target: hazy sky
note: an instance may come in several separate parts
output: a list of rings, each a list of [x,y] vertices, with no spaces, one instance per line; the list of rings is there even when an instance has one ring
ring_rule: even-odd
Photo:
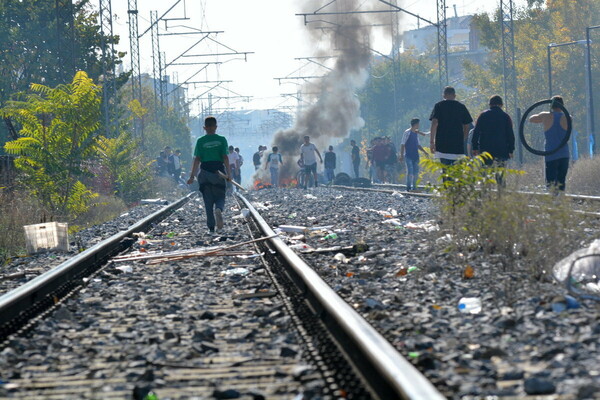
[[[309,41],[306,30],[315,25],[305,26],[302,18],[294,14],[314,12],[304,6],[305,2],[297,0],[182,0],[165,18],[189,18],[189,20],[175,20],[160,24],[160,33],[191,32],[190,28],[225,32],[209,36],[222,44],[205,39],[186,54],[200,54],[230,52],[252,52],[245,61],[240,57],[223,56],[217,57],[179,58],[177,62],[195,62],[218,61],[220,65],[211,65],[191,80],[200,81],[231,80],[212,91],[215,96],[239,95],[252,96],[250,103],[240,99],[221,99],[214,107],[253,108],[272,108],[280,106],[295,106],[297,102],[293,97],[282,97],[281,94],[296,94],[299,81],[283,81],[281,85],[274,77],[322,75],[326,70],[320,67],[294,58],[313,56],[319,44]],[[201,35],[160,36],[161,51],[165,51],[168,64],[200,39]],[[129,52],[127,0],[112,0],[115,33],[122,37],[118,50]],[[159,17],[178,0],[138,0],[140,35],[150,26],[150,10],[157,10]],[[464,0],[451,1],[447,2],[449,17],[454,15],[454,4],[459,15],[493,10],[498,5],[498,1]],[[432,21],[436,20],[436,0],[397,0],[399,6]],[[152,74],[152,51],[149,31],[140,39],[141,71]],[[184,82],[201,68],[202,66],[172,66],[166,71],[170,75],[177,74],[179,82]],[[391,40],[379,34],[374,45],[376,50],[389,55]],[[215,85],[188,85],[190,98],[197,96]],[[416,28],[416,19],[405,15],[400,22],[400,30],[407,30]],[[129,54],[125,61],[125,69],[131,68]],[[377,4],[378,0],[365,0],[364,4]],[[321,4],[326,5],[330,0],[323,0]],[[199,108],[193,108],[191,112],[197,112]]]

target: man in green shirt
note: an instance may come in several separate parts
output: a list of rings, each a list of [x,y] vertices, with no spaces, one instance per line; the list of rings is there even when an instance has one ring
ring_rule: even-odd
[[[226,189],[226,180],[230,181],[231,174],[228,157],[228,144],[226,138],[216,134],[217,126],[217,120],[213,117],[207,117],[205,120],[204,129],[207,133],[198,139],[195,147],[191,173],[187,183],[192,184],[200,166],[200,172],[198,175],[199,189],[203,196],[206,211],[207,223],[210,232],[214,232],[216,227],[220,231],[223,227],[223,212],[225,203]],[[218,173],[220,171],[227,174],[227,179],[222,178]]]

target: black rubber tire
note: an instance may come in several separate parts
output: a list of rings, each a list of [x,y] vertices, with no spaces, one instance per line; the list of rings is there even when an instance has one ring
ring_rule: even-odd
[[[372,187],[372,183],[369,179],[365,178],[356,178],[352,179],[352,186],[357,187],[365,188],[369,188]]]
[[[348,186],[352,185],[352,179],[348,174],[341,172],[336,175],[334,179],[334,184],[337,185]]]
[[[565,137],[561,143],[557,148],[550,151],[543,151],[532,148],[527,142],[524,135],[524,126],[530,113],[537,107],[541,105],[553,103],[551,99],[539,101],[526,110],[521,119],[519,127],[519,137],[523,145],[527,150],[533,154],[542,156],[546,156],[554,154],[567,144],[570,139],[572,131],[572,119],[568,111],[562,104],[558,103],[557,104],[564,114],[567,119],[567,131]]]

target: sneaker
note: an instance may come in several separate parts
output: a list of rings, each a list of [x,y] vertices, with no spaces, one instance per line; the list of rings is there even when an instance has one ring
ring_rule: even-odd
[[[223,225],[224,225],[223,221],[222,210],[216,207],[215,212],[216,227],[219,231],[223,229]]]

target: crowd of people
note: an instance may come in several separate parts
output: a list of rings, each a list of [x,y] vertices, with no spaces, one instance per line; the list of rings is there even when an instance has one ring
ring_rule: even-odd
[[[159,156],[156,160],[156,174],[159,176],[172,178],[176,184],[184,183],[181,177],[182,172],[181,155],[181,150],[177,149],[174,152],[170,146],[166,146],[161,152],[160,150]]]
[[[390,137],[376,137],[365,151],[370,178],[374,181],[395,183],[402,163],[406,165],[406,190],[415,190],[419,173],[420,153],[428,154],[419,142],[419,136],[430,136],[429,151],[445,166],[452,165],[465,156],[476,156],[485,152],[491,154],[485,163],[503,168],[516,150],[512,118],[503,109],[503,99],[496,94],[489,99],[489,107],[474,121],[466,106],[457,100],[454,88],[446,87],[443,92],[443,100],[435,104],[430,116],[431,128],[429,133],[420,131],[420,120],[414,117],[410,122],[410,127],[403,132],[398,150]],[[190,176],[187,183],[191,184],[197,177],[206,208],[208,229],[214,231],[223,228],[223,212],[227,188],[234,182],[241,185],[241,169],[243,159],[238,148],[229,145],[224,137],[216,134],[217,124],[215,117],[207,117],[204,128],[207,134],[197,140]],[[551,101],[550,111],[538,113],[529,117],[529,122],[542,125],[545,138],[545,171],[547,187],[564,191],[570,156],[568,147],[564,141],[568,129],[563,100],[560,96],[554,96]],[[303,181],[299,182],[300,187],[307,188],[311,178],[316,188],[319,184],[317,162],[324,164],[325,180],[328,184],[334,181],[337,157],[331,144],[322,156],[315,144],[311,143],[309,136],[304,136],[299,152],[298,165],[303,173]],[[284,161],[278,147],[274,145],[263,161],[267,147],[261,145],[253,156],[253,164],[256,172],[264,165],[264,169],[269,171],[272,187],[280,187],[280,169]],[[165,147],[157,161],[157,171],[160,175],[169,176],[179,179],[181,172],[180,150],[172,152],[170,147]],[[355,179],[360,177],[361,151],[355,140],[351,140],[350,156]],[[497,176],[497,180],[502,184],[502,176]]]

